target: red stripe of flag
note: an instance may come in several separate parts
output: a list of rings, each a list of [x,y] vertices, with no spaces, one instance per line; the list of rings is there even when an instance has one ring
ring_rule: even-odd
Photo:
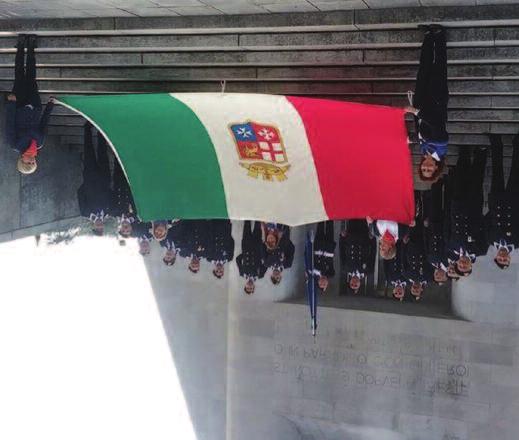
[[[411,157],[403,109],[336,101],[295,97],[287,97],[303,120],[316,167],[325,209],[330,219],[352,219],[369,217],[396,221],[400,223],[409,224],[414,218],[414,195]]]

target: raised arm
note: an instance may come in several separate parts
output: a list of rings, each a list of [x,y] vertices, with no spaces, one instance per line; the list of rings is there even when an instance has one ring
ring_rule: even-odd
[[[49,100],[41,117],[39,125],[39,129],[42,134],[42,137],[44,137],[46,132],[47,125],[54,106],[55,100],[52,96]]]

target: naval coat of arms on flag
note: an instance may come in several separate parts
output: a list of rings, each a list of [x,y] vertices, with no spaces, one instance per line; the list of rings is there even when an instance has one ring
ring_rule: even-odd
[[[285,147],[279,131],[277,127],[250,121],[246,122],[231,124],[230,129],[236,145],[241,166],[248,170],[248,176],[255,178],[262,176],[265,181],[283,181],[287,179],[286,173],[290,167]]]

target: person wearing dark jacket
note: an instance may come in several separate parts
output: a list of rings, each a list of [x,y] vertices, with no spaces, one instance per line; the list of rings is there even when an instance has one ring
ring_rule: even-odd
[[[267,268],[272,270],[271,277],[272,284],[277,285],[281,282],[283,271],[291,267],[294,259],[295,247],[290,238],[290,227],[283,225],[282,233],[275,248],[269,248],[266,242],[266,251],[265,264]]]
[[[284,233],[288,226],[282,224],[262,222],[262,228],[265,246],[267,252],[273,251],[277,248],[282,237]]]
[[[118,224],[118,232],[122,237],[127,238],[131,236],[133,231],[134,226],[138,221],[135,205],[128,181],[118,159],[114,159],[113,184],[113,198],[111,210],[111,215],[117,218]]]
[[[490,134],[492,161],[492,176],[491,187],[488,199],[489,210],[486,216],[488,245],[493,246],[496,252],[494,259],[497,266],[502,269],[509,268],[511,261],[511,254],[519,244],[519,134],[513,138],[513,151],[511,172],[505,188],[503,164],[503,143],[500,135]]]
[[[44,144],[46,128],[54,103],[54,98],[51,97],[42,115],[42,105],[36,80],[36,62],[35,57],[36,35],[19,35],[15,63],[15,79],[12,93],[8,97],[8,101],[6,109],[6,135],[8,144],[20,154],[17,164],[18,171],[23,174],[31,174],[36,170],[37,166],[36,158],[39,150]],[[27,49],[27,63],[25,64],[25,45]]]
[[[241,254],[237,256],[236,261],[239,271],[240,276],[245,278],[246,282],[244,288],[244,292],[249,295],[253,294],[255,289],[255,281],[264,277],[267,269],[265,263],[265,245],[262,240],[262,230],[260,221],[254,222],[254,229],[252,229],[251,221],[245,221],[244,225],[241,248]]]
[[[195,274],[199,272],[200,268],[200,263],[202,258],[207,258],[208,254],[207,254],[209,242],[210,224],[210,220],[185,220],[181,221],[179,234],[181,234],[182,245],[179,253],[182,257],[190,259],[188,266],[188,269]]]
[[[84,146],[83,169],[83,182],[77,192],[80,214],[84,217],[89,218],[92,226],[92,231],[97,235],[102,235],[104,231],[104,221],[108,215],[111,206],[112,194],[110,187],[110,170],[107,151],[107,144],[102,135],[98,135],[97,158],[94,149],[91,124],[87,123],[84,128]]]
[[[426,257],[425,239],[424,234],[423,218],[419,216],[414,227],[410,228],[409,239],[405,245],[405,257],[404,261],[405,275],[411,286],[410,290],[412,295],[416,300],[420,299],[431,277],[431,270]]]
[[[224,268],[226,263],[232,261],[234,257],[234,240],[232,236],[232,224],[230,220],[222,219],[210,220],[210,230],[207,248],[207,260],[213,263],[213,275],[220,280],[224,274]]]
[[[427,27],[421,51],[420,63],[412,105],[407,110],[415,115],[416,126],[421,150],[423,156],[418,169],[420,179],[426,181],[436,181],[442,173],[448,146],[448,134],[446,128],[448,115],[447,111],[449,97],[447,67],[446,32],[441,26],[433,25]]]
[[[449,223],[447,228],[448,234],[448,256],[455,264],[456,271],[462,276],[467,276],[471,274],[473,264],[478,256],[486,254],[487,248],[483,216],[483,205],[484,201],[483,190],[484,175],[488,152],[486,148],[476,148],[474,152],[474,158],[472,162],[470,149],[461,147],[456,167],[449,176],[449,185],[453,188],[449,191],[450,195],[449,208],[450,214],[448,219]]]
[[[177,219],[173,220],[156,220],[152,221],[152,225],[151,232],[155,240],[160,242],[166,239],[169,230],[172,226],[173,222],[177,222],[179,220]]]
[[[397,245],[400,240],[407,241],[408,237],[409,229],[408,225],[398,224],[397,222],[385,220],[374,220],[368,216],[366,219],[371,236],[378,237],[380,256],[385,260],[391,260],[395,258],[397,251]]]
[[[151,224],[148,222],[144,222],[136,221],[133,226],[132,231],[132,236],[136,237],[138,241],[139,247],[139,252],[142,256],[146,256],[150,254],[151,250],[151,241],[154,239],[150,232]]]
[[[369,230],[368,223],[363,219],[357,219],[355,220],[349,220],[341,225],[341,231],[339,241],[340,260],[346,274],[346,280],[350,289],[356,294],[359,292],[362,280],[369,274],[374,272],[376,253],[376,240]]]
[[[407,281],[405,274],[405,245],[403,241],[399,241],[396,246],[397,249],[395,258],[383,261],[383,267],[387,286],[391,288],[393,297],[398,300],[402,301],[404,300]]]
[[[433,270],[433,279],[437,284],[441,285],[446,282],[448,278],[447,274],[449,265],[445,240],[445,218],[446,214],[443,193],[448,191],[445,187],[443,179],[432,185],[431,190],[426,192],[424,207],[424,216],[426,257]]]
[[[182,222],[176,222],[168,231],[166,238],[160,242],[160,246],[166,250],[163,257],[163,261],[166,266],[172,266],[176,263],[176,258],[179,252],[182,245],[181,243],[182,237],[181,238],[182,228]]]
[[[314,271],[318,277],[317,283],[322,292],[325,292],[329,283],[329,278],[331,278],[335,275],[334,260],[334,256],[336,245],[334,238],[334,221],[326,221],[318,223],[313,246],[314,250]]]

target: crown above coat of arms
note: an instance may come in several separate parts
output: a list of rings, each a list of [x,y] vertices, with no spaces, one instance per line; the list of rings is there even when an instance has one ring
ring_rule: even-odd
[[[236,145],[241,167],[248,169],[248,176],[255,178],[262,176],[264,181],[283,181],[287,179],[286,172],[289,170],[290,166],[284,145],[278,128],[274,126],[262,124],[251,121],[233,124],[229,126]]]

